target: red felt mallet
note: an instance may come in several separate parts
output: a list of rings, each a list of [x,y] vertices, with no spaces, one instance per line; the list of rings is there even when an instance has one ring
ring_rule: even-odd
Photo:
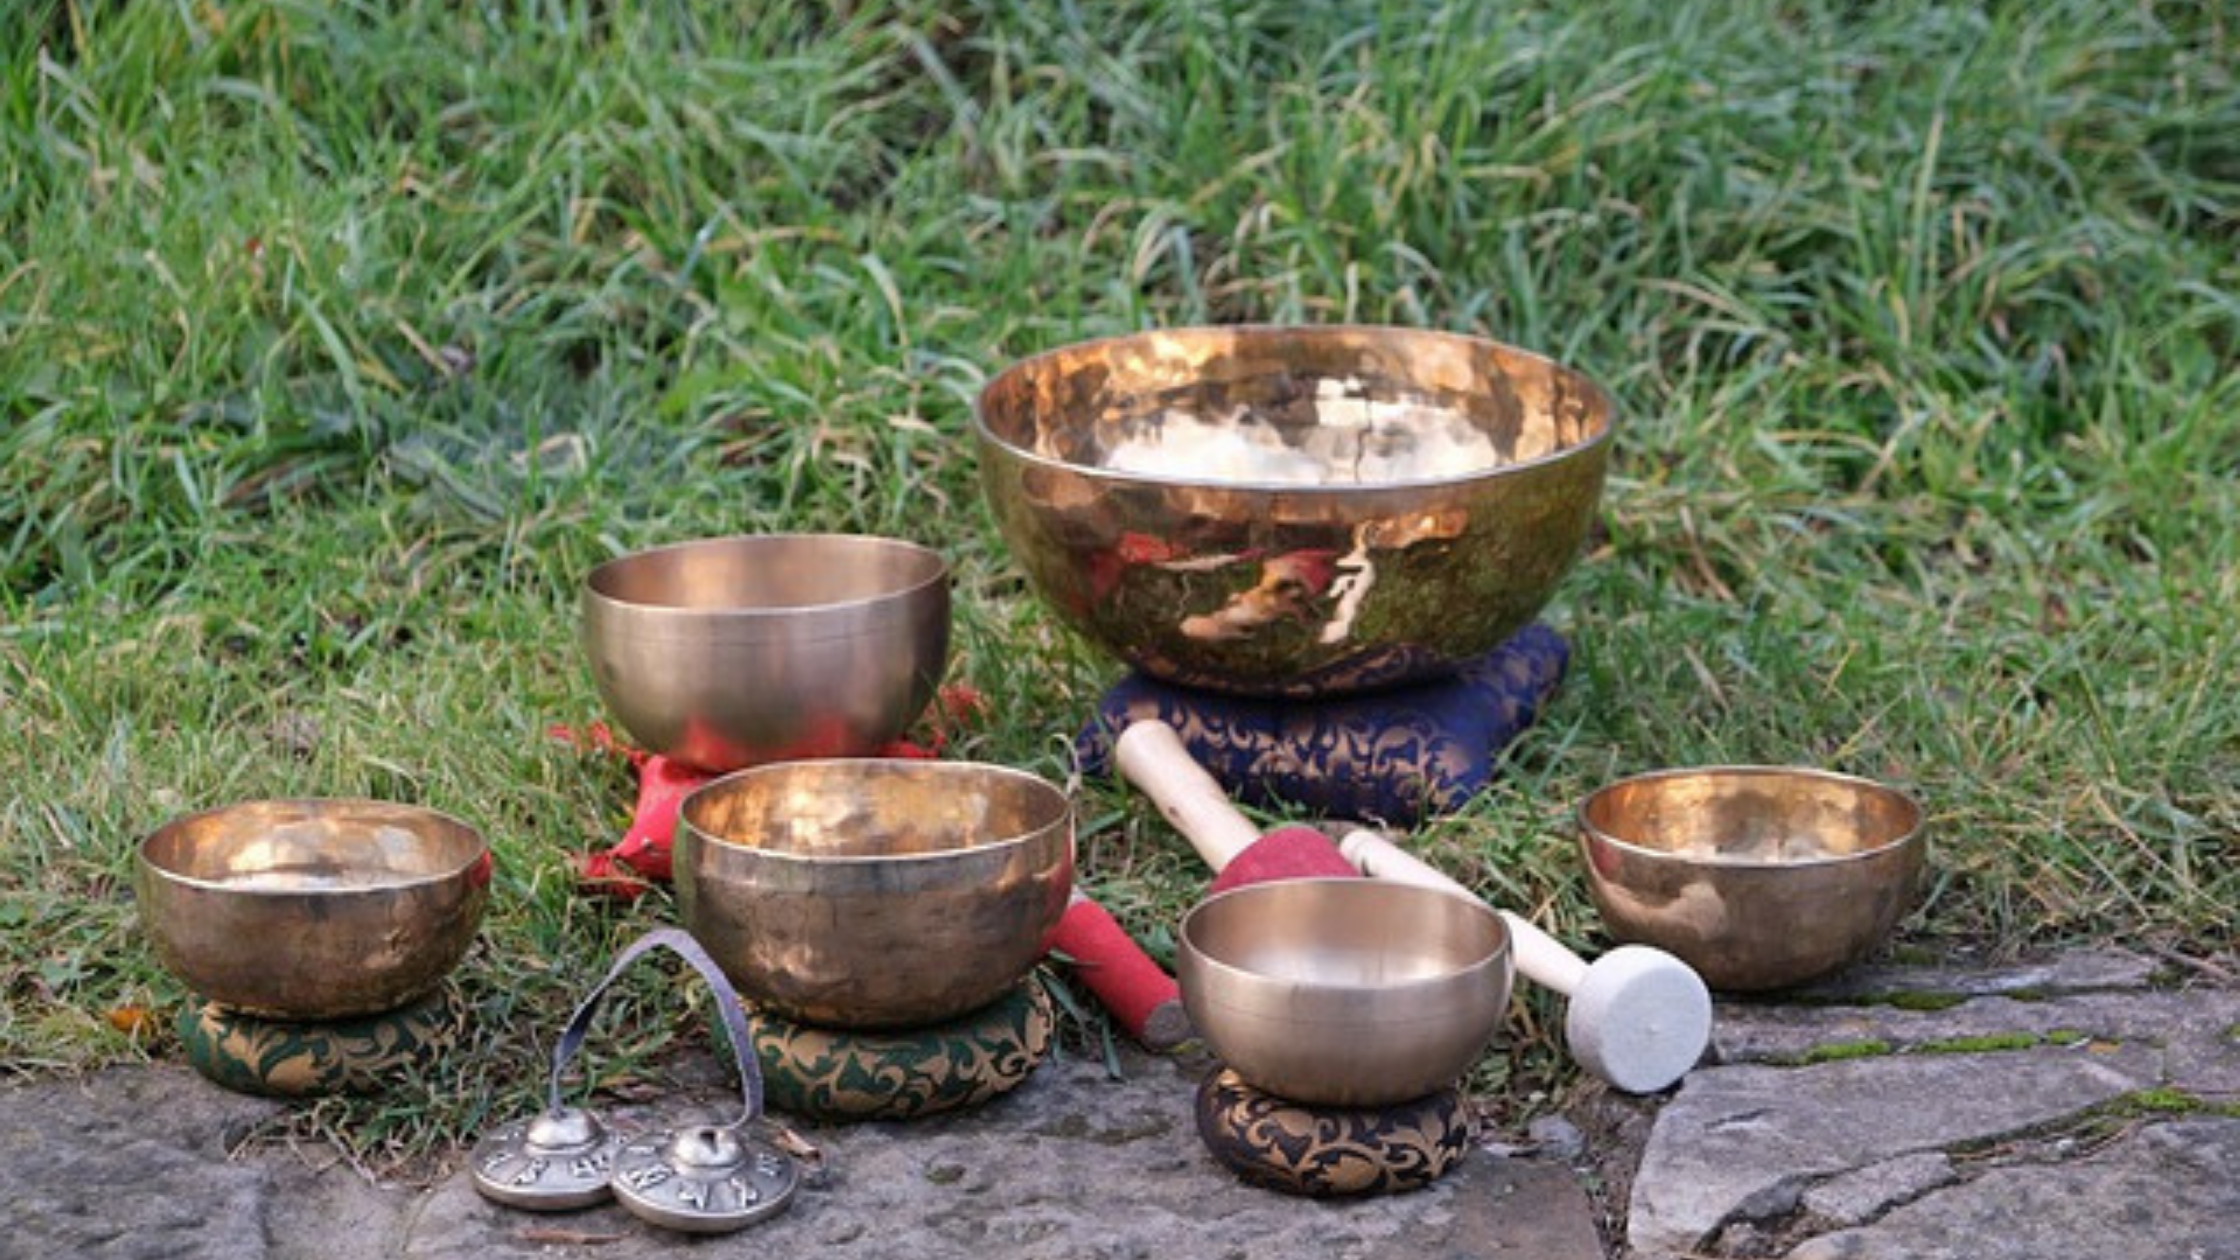
[[[1509,930],[1516,972],[1569,998],[1565,1039],[1575,1062],[1620,1090],[1653,1093],[1673,1085],[1698,1061],[1709,1041],[1712,1007],[1706,983],[1685,962],[1663,951],[1636,945],[1620,946],[1590,964],[1522,917],[1498,910]],[[1162,814],[1218,873],[1213,891],[1268,879],[1370,875],[1432,886],[1464,897],[1474,896],[1458,883],[1371,832],[1355,831],[1340,845],[1315,828],[1292,825],[1260,835],[1165,722],[1138,721],[1125,728],[1114,745],[1114,759],[1124,775],[1158,805]]]
[[[1048,947],[1071,964],[1073,974],[1088,987],[1113,1018],[1134,1040],[1153,1050],[1169,1050],[1189,1039],[1193,1033],[1175,980],[1146,953],[1105,908],[1076,888],[1065,913],[1049,938]]]

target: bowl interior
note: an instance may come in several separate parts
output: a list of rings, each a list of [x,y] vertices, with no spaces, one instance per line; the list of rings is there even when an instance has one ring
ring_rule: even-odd
[[[1659,773],[1626,780],[1595,792],[1580,807],[1581,823],[1597,837],[1649,853],[1708,864],[1744,866],[1795,866],[1857,858],[1903,843],[1920,831],[1922,816],[1918,801],[1894,789],[1854,777],[1803,769],[1741,767]]]
[[[373,801],[259,801],[218,809],[169,823],[145,839],[140,852],[152,869],[173,880],[235,891],[296,893],[400,888],[452,878],[487,856],[487,845],[471,827],[431,811]]]
[[[1400,485],[1450,480],[1546,459],[1608,435],[1613,411],[1605,394],[1585,377],[1540,357],[1477,338],[1418,330],[1343,327],[1238,327],[1165,330],[1071,346],[1022,361],[998,376],[983,392],[975,415],[987,437],[1043,460],[1157,480],[1277,487]]]
[[[689,797],[684,804],[684,822],[715,842],[818,862],[926,858],[1014,843],[1065,824],[1071,808],[1063,793],[1045,781],[1023,772],[972,763],[865,760],[839,760],[766,765],[719,780]]]
[[[947,567],[939,553],[900,540],[854,535],[768,535],[704,540],[651,549],[606,562],[593,570],[586,581],[593,595],[622,604],[695,611],[795,611],[855,603],[899,594],[945,580]]]
[[[1207,962],[1254,979],[1329,991],[1394,991],[1412,985],[1449,979],[1489,963],[1507,950],[1506,936],[1498,919],[1466,901],[1431,890],[1365,880],[1285,880],[1244,887],[1206,900],[1184,918],[1183,938]]]

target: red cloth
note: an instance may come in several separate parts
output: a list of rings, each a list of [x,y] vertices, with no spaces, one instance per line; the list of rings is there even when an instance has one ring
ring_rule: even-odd
[[[687,795],[716,776],[676,760],[623,745],[604,722],[594,722],[579,732],[564,726],[553,726],[548,733],[567,742],[627,758],[638,771],[638,793],[631,824],[620,841],[607,849],[579,856],[575,861],[579,885],[584,891],[627,898],[639,895],[652,883],[669,881],[673,874],[671,850],[679,807]],[[880,756],[925,759],[937,757],[949,738],[948,721],[967,720],[978,715],[985,705],[978,692],[967,685],[954,684],[943,687],[935,712],[942,716],[920,733],[922,741],[898,740],[880,750]]]

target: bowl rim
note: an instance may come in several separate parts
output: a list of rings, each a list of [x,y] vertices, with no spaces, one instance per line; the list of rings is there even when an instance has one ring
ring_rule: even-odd
[[[424,805],[365,797],[294,796],[244,799],[172,816],[143,836],[133,849],[137,866],[166,885],[253,899],[318,897],[324,899],[389,896],[401,892],[450,883],[492,863],[493,853],[488,837],[479,828],[450,813]],[[387,814],[414,814],[472,839],[473,852],[455,867],[431,873],[338,888],[318,889],[248,886],[192,875],[157,860],[151,851],[161,838],[228,814],[258,808],[294,808],[308,815],[354,815],[374,809]]]
[[[911,598],[933,587],[946,588],[953,569],[945,553],[929,545],[894,536],[864,533],[804,531],[800,532],[744,533],[686,539],[628,551],[597,563],[583,576],[583,599],[609,608],[647,614],[716,619],[763,619],[795,616],[822,611],[864,607]],[[628,599],[605,589],[613,574],[630,565],[658,556],[717,549],[758,549],[807,543],[843,546],[856,549],[899,552],[929,561],[932,569],[920,579],[854,598],[796,603],[710,607]]]
[[[1808,766],[1761,763],[1720,763],[1700,766],[1667,767],[1625,776],[1601,785],[1581,798],[1573,808],[1574,819],[1583,843],[1605,844],[1630,856],[1680,865],[1735,870],[1796,870],[1838,866],[1869,861],[1917,844],[1926,832],[1928,816],[1924,801],[1914,792],[1865,776]],[[1615,835],[1591,822],[1588,811],[1594,802],[1621,788],[1688,778],[1806,778],[1847,786],[1897,801],[1910,815],[1906,826],[1889,840],[1850,852],[1792,860],[1675,853],[1671,850],[1643,844]]]
[[[768,762],[724,773],[693,789],[679,801],[676,822],[679,841],[688,833],[726,849],[751,853],[784,866],[867,866],[877,864],[923,865],[966,860],[977,855],[1005,855],[1057,830],[1069,830],[1078,813],[1070,794],[1040,774],[992,762],[930,758],[872,756],[815,758]],[[744,843],[724,837],[690,820],[690,809],[696,800],[748,777],[775,777],[807,770],[827,772],[846,769],[956,776],[970,773],[1020,782],[1045,791],[1057,806],[1056,815],[1047,821],[985,844],[901,854],[808,854]]]
[[[1195,964],[1227,978],[1262,985],[1311,985],[1316,990],[1338,996],[1360,994],[1430,995],[1488,967],[1507,973],[1514,982],[1514,942],[1505,919],[1483,901],[1458,897],[1448,891],[1399,881],[1333,875],[1274,879],[1239,885],[1203,897],[1184,912],[1177,926],[1175,941],[1178,961],[1186,952]],[[1191,924],[1212,907],[1248,897],[1282,895],[1268,890],[1298,886],[1363,886],[1407,897],[1441,897],[1465,912],[1489,920],[1497,937],[1494,949],[1475,960],[1434,975],[1393,982],[1355,983],[1286,981],[1230,963],[1205,949],[1192,937]],[[1411,1020],[1382,1022],[1444,1022],[1452,1018],[1450,1012],[1434,1011]],[[1227,1009],[1238,1009],[1234,1003],[1216,1003]],[[1196,1000],[1209,1000],[1201,989]],[[1306,1022],[1352,1022],[1302,1020]]]
[[[1356,496],[1390,490],[1413,490],[1478,483],[1579,459],[1613,442],[1620,415],[1614,398],[1602,384],[1581,370],[1545,354],[1480,334],[1405,325],[1352,322],[1303,324],[1253,323],[1166,326],[1073,341],[1013,360],[986,381],[973,397],[969,422],[976,437],[1020,462],[1103,481],[1218,491],[1322,497]],[[1373,335],[1403,336],[1452,341],[1541,364],[1578,383],[1597,404],[1602,421],[1598,430],[1584,439],[1537,457],[1456,473],[1364,483],[1311,483],[1241,479],[1208,480],[1187,475],[1123,470],[1053,458],[1014,443],[997,432],[988,421],[989,399],[998,386],[1060,356],[1098,350],[1157,335],[1201,336],[1230,333],[1247,337]]]

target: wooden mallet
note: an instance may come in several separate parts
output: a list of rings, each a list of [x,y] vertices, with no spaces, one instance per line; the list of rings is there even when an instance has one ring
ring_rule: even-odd
[[[1499,910],[1510,932],[1515,969],[1527,978],[1570,998],[1565,1033],[1570,1054],[1582,1067],[1623,1092],[1655,1093],[1678,1081],[1700,1058],[1709,1040],[1711,1005],[1707,986],[1686,962],[1645,946],[1620,946],[1590,965],[1522,917]],[[1114,759],[1124,776],[1144,792],[1217,874],[1214,891],[1266,879],[1371,875],[1431,884],[1461,896],[1474,896],[1460,885],[1370,831],[1349,833],[1343,849],[1315,828],[1292,825],[1260,835],[1165,723],[1139,720],[1126,728],[1115,742]]]
[[[1263,835],[1230,800],[1216,780],[1191,756],[1174,728],[1159,720],[1138,720],[1124,728],[1113,745],[1113,760],[1125,777],[1143,791],[1214,872],[1213,892],[1274,879],[1359,875],[1323,832],[1303,825],[1282,826]]]
[[[1713,1006],[1706,983],[1686,962],[1664,951],[1641,945],[1620,945],[1589,963],[1522,917],[1500,910],[1509,929],[1516,971],[1569,999],[1564,1028],[1569,1053],[1582,1067],[1622,1091],[1639,1094],[1658,1092],[1676,1083],[1699,1061],[1709,1042]],[[1337,847],[1363,873],[1373,877],[1423,885],[1474,898],[1466,887],[1372,831],[1356,830],[1344,836]]]

